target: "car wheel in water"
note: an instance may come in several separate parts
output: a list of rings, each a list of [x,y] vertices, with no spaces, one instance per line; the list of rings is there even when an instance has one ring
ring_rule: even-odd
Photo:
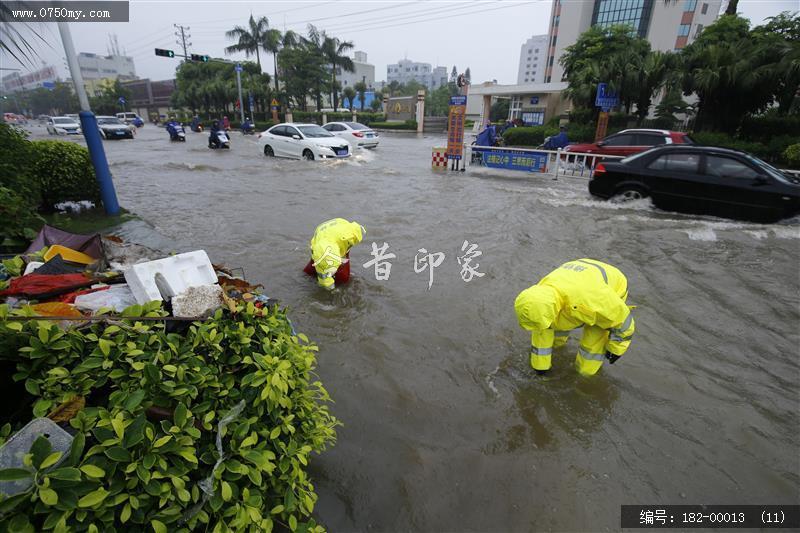
[[[268,157],[274,157],[274,152],[271,146],[269,145],[265,145],[264,148],[264,155]]]
[[[308,149],[307,149],[303,151],[303,158],[309,161],[313,161],[314,159],[314,155],[312,151]]]
[[[624,203],[643,199],[649,196],[648,192],[642,187],[634,185],[624,185],[618,189],[612,199],[614,201],[618,203]]]

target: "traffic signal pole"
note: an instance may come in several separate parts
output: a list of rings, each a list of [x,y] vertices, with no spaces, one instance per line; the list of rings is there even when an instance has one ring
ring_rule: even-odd
[[[235,67],[237,82],[239,102],[240,116],[240,124],[244,124],[244,104],[242,95],[241,76],[241,65],[237,63]]]

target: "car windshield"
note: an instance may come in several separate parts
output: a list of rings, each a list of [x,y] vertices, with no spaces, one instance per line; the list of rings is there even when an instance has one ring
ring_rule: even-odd
[[[365,130],[369,129],[369,127],[363,124],[355,122],[345,122],[345,124],[353,130]]]
[[[99,117],[97,120],[98,124],[105,125],[122,125],[122,123],[119,119],[110,117]]]
[[[749,154],[744,155],[748,160],[764,170],[770,175],[779,180],[787,183],[796,184],[794,185],[800,184],[800,178],[797,177],[790,174],[787,174],[769,164],[758,158]]]
[[[305,137],[310,138],[333,137],[333,135],[321,127],[316,125],[310,125],[308,126],[299,126],[297,127]]]
[[[56,124],[73,124],[75,123],[73,119],[67,118],[56,118],[52,121]]]

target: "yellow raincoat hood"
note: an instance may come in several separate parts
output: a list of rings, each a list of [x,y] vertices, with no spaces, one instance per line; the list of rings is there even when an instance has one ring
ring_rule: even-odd
[[[520,326],[528,330],[544,330],[551,327],[559,311],[559,295],[553,287],[541,285],[535,285],[519,293],[515,301],[515,309]]]

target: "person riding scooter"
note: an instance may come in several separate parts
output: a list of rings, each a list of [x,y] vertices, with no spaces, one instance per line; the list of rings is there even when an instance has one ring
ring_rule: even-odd
[[[165,126],[166,130],[170,136],[170,141],[185,141],[185,131],[182,124],[173,118]]]
[[[209,137],[209,148],[215,149],[220,148],[230,148],[230,142],[226,134],[220,124],[216,119],[212,124]]]
[[[569,140],[566,131],[566,126],[560,126],[560,131],[557,135],[545,138],[545,142],[540,147],[549,150],[556,150],[560,148],[563,148],[569,145]]]
[[[244,135],[253,134],[255,129],[255,125],[251,122],[249,118],[246,118],[244,122],[242,123],[241,128],[242,132]]]
[[[202,132],[203,130],[203,126],[201,122],[200,121],[199,116],[195,115],[193,118],[190,126],[192,131],[195,132]]]

